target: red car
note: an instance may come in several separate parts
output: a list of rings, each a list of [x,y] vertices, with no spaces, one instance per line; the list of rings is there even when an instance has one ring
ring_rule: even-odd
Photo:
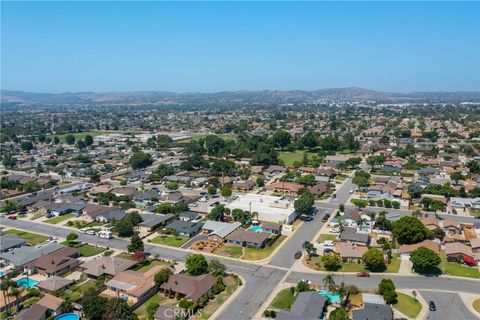
[[[12,220],[16,220],[17,218],[17,217],[13,215],[9,215],[11,216],[8,216],[8,219]]]
[[[359,272],[355,275],[358,277],[368,277],[371,275],[367,272]]]

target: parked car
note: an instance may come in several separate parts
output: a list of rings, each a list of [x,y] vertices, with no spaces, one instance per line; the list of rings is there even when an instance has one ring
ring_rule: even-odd
[[[328,247],[333,247],[334,245],[334,241],[330,240],[326,240],[323,242],[323,246]]]
[[[304,241],[302,247],[305,248],[306,248],[306,246],[311,242],[307,241]]]
[[[16,220],[18,218],[14,215],[10,215],[9,214],[8,219],[12,220]]]
[[[87,229],[86,234],[91,235],[97,235],[97,233],[93,230],[88,230]]]
[[[299,251],[298,251],[294,254],[294,258],[296,259],[300,259],[300,258],[302,255],[303,254]]]
[[[355,275],[358,277],[370,277],[370,274],[367,272],[359,272]]]
[[[331,198],[335,199],[336,198],[336,194],[332,194]]]
[[[350,189],[350,194],[352,194],[356,191],[353,189],[351,191]]]
[[[324,248],[323,252],[325,253],[323,254],[334,253],[334,250],[330,248]]]
[[[300,216],[300,220],[303,221],[312,221],[314,218],[313,217],[308,215],[303,214]]]
[[[326,222],[330,217],[330,214],[327,213],[322,219],[322,222]]]
[[[298,283],[303,282],[310,284],[311,284],[313,283],[309,280],[305,279],[302,279],[298,281]]]
[[[436,306],[434,302],[435,301],[429,301],[429,310],[432,311],[436,311]]]

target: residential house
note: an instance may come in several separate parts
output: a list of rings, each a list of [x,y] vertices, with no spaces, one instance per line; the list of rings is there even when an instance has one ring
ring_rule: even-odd
[[[370,242],[370,237],[368,233],[363,233],[357,232],[356,228],[348,227],[344,227],[340,234],[340,240],[354,244],[367,246]]]
[[[161,265],[157,265],[143,273],[138,271],[130,270],[123,271],[114,276],[112,279],[106,282],[107,289],[113,292],[117,296],[124,300],[129,304],[135,304],[154,289],[155,285],[154,275],[166,267]]]
[[[264,232],[278,235],[281,234],[282,229],[282,225],[278,223],[270,222],[266,221],[262,221],[261,224],[262,229]]]
[[[56,292],[65,288],[66,288],[75,282],[72,280],[57,276],[53,276],[45,280],[38,282],[37,287],[41,290],[45,292],[54,294]]]
[[[11,234],[4,234],[0,236],[0,253],[6,252],[26,245],[26,241],[22,238],[17,235]]]
[[[448,259],[456,259],[454,260],[460,259],[468,263],[473,263],[480,266],[480,254],[473,252],[471,247],[468,246],[463,243],[459,242],[451,242],[444,245],[445,249],[445,254]]]
[[[437,253],[437,254],[440,253],[440,244],[437,242],[430,240],[427,239],[415,244],[409,244],[401,245],[399,249],[399,253],[401,258],[404,259],[409,259],[411,252],[412,252],[421,247],[424,247],[433,251]]]
[[[190,237],[197,234],[201,229],[203,225],[203,223],[199,222],[194,222],[178,220],[175,220],[164,227],[167,229],[171,229],[177,232],[179,235],[184,236]]]
[[[251,190],[255,186],[255,182],[250,180],[248,180],[244,181],[234,182],[232,185],[232,189],[235,191],[241,192],[245,192]]]
[[[271,183],[266,186],[266,190],[273,191],[271,192],[287,195],[298,195],[301,189],[306,188],[302,185],[297,183],[287,182],[274,182],[272,183]]]
[[[62,274],[75,268],[80,264],[76,257],[79,257],[79,249],[69,247],[65,247],[52,253],[44,255],[35,260],[27,266],[30,268],[34,268],[37,273],[50,277]]]
[[[321,196],[329,191],[327,184],[324,182],[319,182],[314,185],[315,186],[308,187],[309,192],[314,196],[320,197]]]
[[[0,258],[5,264],[10,265],[14,267],[25,267],[29,263],[37,259],[43,255],[47,255],[65,247],[61,244],[55,243],[50,243],[45,245],[38,247],[23,246],[14,250],[0,254]]]
[[[352,313],[352,320],[392,320],[394,319],[392,307],[390,305],[384,304],[364,303],[364,308],[355,310]]]
[[[181,221],[190,221],[197,220],[199,216],[198,213],[190,211],[184,211],[179,214],[178,217]]]
[[[263,248],[265,245],[269,237],[269,234],[262,232],[255,232],[242,228],[237,228],[234,232],[227,236],[227,243],[231,245],[242,246],[251,246],[257,248]]]
[[[70,213],[74,213],[78,216],[82,214],[83,209],[85,208],[86,204],[84,201],[76,201],[78,202],[68,203],[61,203],[57,204],[50,209],[48,214],[46,215],[51,216],[58,216],[65,215]]]
[[[162,284],[160,288],[165,291],[170,291],[174,293],[178,293],[185,298],[196,302],[203,296],[209,294],[216,283],[216,278],[210,274],[206,274],[197,276],[191,276],[184,274],[175,274],[170,276],[168,281]]]
[[[310,291],[306,292],[300,292],[297,296],[294,302],[289,311],[281,310],[277,312],[276,319],[281,320],[291,320],[314,319],[323,319],[325,315],[327,306],[328,305],[326,297],[322,296],[315,291]]]
[[[90,221],[95,221],[108,222],[114,219],[118,221],[122,219],[126,216],[126,212],[117,207],[113,207],[103,206],[88,203],[83,210],[84,217]]]
[[[112,189],[111,192],[112,193],[116,196],[125,196],[132,197],[137,193],[137,189],[135,187],[123,186],[125,187],[120,187]]]
[[[208,220],[210,221],[206,221],[202,228],[202,232],[208,235],[208,240],[222,243],[226,237],[242,225],[240,222],[226,223],[227,222],[212,221]]]
[[[101,276],[105,274],[113,276],[130,268],[136,264],[136,262],[131,260],[114,257],[109,257],[101,256],[87,261],[79,266],[83,269],[83,273],[89,276],[96,278]]]
[[[48,308],[45,307],[37,303],[35,303],[29,307],[21,310],[12,318],[15,320],[45,320],[48,309]]]
[[[60,315],[62,312],[60,308],[64,300],[50,294],[47,293],[36,303],[46,308],[47,310],[47,316]]]
[[[335,242],[335,252],[339,255],[342,260],[342,261],[352,263],[361,263],[362,261],[363,254],[368,250],[368,246],[358,245],[346,242]]]
[[[151,214],[143,213],[141,216],[143,221],[138,224],[138,230],[142,233],[148,233],[153,231],[161,226],[166,224],[169,221],[176,215],[172,214]]]

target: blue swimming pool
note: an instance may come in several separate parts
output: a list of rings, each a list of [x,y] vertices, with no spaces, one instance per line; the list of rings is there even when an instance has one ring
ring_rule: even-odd
[[[254,232],[262,232],[263,230],[264,229],[260,226],[252,226],[248,229]]]
[[[16,281],[17,285],[21,286],[28,289],[33,287],[37,285],[38,283],[37,281],[30,279],[25,278],[21,278],[17,280]]]
[[[55,318],[54,320],[77,320],[81,318],[76,314],[74,313],[65,313]]]
[[[328,297],[326,298],[332,303],[339,303],[341,300],[340,294],[339,293],[335,293],[329,292],[325,289],[323,289],[319,291],[319,294],[322,296]]]

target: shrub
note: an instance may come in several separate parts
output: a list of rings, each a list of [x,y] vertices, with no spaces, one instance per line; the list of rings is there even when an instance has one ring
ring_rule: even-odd
[[[188,309],[191,305],[192,306],[194,302],[190,300],[186,299],[182,299],[179,303],[179,307],[184,309]]]

